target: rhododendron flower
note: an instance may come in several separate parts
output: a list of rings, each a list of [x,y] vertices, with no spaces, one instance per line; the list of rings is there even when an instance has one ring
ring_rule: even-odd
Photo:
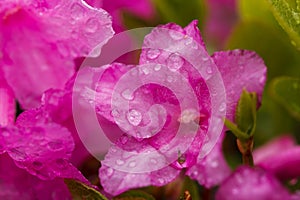
[[[101,47],[113,34],[110,16],[106,12],[101,9],[94,9],[80,0],[65,0],[51,1],[45,0],[41,1],[31,0],[3,0],[0,6],[0,47],[1,51],[0,56],[0,63],[1,69],[8,84],[12,89],[21,106],[26,109],[38,106],[42,93],[49,88],[62,88],[68,79],[72,76],[75,71],[74,58],[88,55],[90,51],[98,45],[98,51],[94,50],[94,55],[98,54]]]
[[[272,173],[281,180],[287,180],[296,178],[300,178],[300,171],[299,167],[300,163],[300,146],[296,144],[295,140],[291,136],[285,135],[272,140],[268,143],[257,149],[253,153],[254,161],[257,166],[259,166],[267,171]]]
[[[100,181],[106,192],[116,195],[128,189],[152,185],[157,186],[165,185],[175,179],[183,168],[187,169],[187,174],[209,188],[220,182],[230,173],[221,152],[221,140],[223,136],[219,137],[223,127],[222,119],[215,118],[212,112],[226,113],[227,118],[233,120],[236,105],[243,89],[257,93],[260,100],[265,81],[266,68],[261,58],[253,52],[240,50],[217,52],[211,57],[207,52],[197,27],[197,20],[193,22],[184,28],[172,23],[155,28],[145,38],[139,65],[135,66],[116,63],[97,69],[101,75],[96,85],[95,104],[100,124],[107,135],[114,143],[108,152],[99,171]],[[221,130],[208,128],[214,123],[218,125],[221,124]],[[225,94],[217,93],[222,91],[220,84],[225,86]],[[217,142],[218,138],[220,140],[213,150],[208,154],[212,146]],[[220,103],[222,95],[226,95],[226,101]],[[219,71],[221,80],[216,78]]]
[[[116,0],[112,1],[108,0],[86,0],[87,3],[92,6],[98,8],[102,8],[111,14],[113,19],[113,27],[116,32],[120,32],[124,30],[125,29],[122,18],[122,11],[126,11],[131,13],[141,18],[148,19],[154,16],[154,9],[149,0],[130,0],[132,1],[124,0]]]
[[[227,179],[223,182],[217,192],[216,197],[217,200],[229,200],[233,199],[240,200],[250,200],[254,199],[259,200],[264,200],[268,199],[273,200],[290,199],[290,195],[287,189],[283,187],[279,181],[270,173],[258,168],[252,168],[245,166],[241,166]]]

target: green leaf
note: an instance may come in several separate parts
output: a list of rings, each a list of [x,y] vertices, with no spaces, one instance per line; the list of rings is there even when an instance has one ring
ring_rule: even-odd
[[[256,115],[257,101],[257,97],[255,93],[250,93],[245,90],[244,89],[238,102],[238,105],[236,110],[235,121],[239,130],[240,130],[248,135],[252,136],[254,133],[256,126]]]
[[[228,129],[238,138],[241,140],[246,140],[250,138],[250,136],[240,130],[239,129],[236,124],[235,124],[229,120],[227,119],[225,119],[225,124]]]
[[[73,199],[76,200],[108,200],[106,197],[96,190],[78,181],[70,179],[64,179],[64,181],[66,184],[71,194]]]
[[[132,190],[125,192],[118,196],[113,198],[113,200],[155,200],[155,198],[151,195],[143,191],[139,190]]]
[[[204,0],[188,0],[188,2],[181,0],[152,0],[162,18],[165,23],[172,22],[174,22],[182,26],[185,26],[193,20],[195,19],[199,19],[200,24],[204,22],[205,10]]]
[[[243,90],[243,91],[237,105],[235,116],[235,124],[229,120],[225,118],[225,124],[234,135],[239,139],[245,141],[243,140],[247,140],[252,136],[253,136],[256,126],[256,118],[257,98],[256,93],[250,93],[245,90]]]
[[[288,77],[279,77],[281,78],[276,78],[271,84],[270,90],[271,92],[272,97],[279,103],[287,109],[291,114],[293,116],[297,119],[300,120],[300,79]]]
[[[294,9],[292,5],[288,2],[285,0],[268,0],[271,6],[271,9],[274,15],[278,22],[291,38],[293,44],[298,48],[300,48],[300,18],[299,1],[297,1],[296,9]]]
[[[241,0],[237,1],[238,5],[239,15],[242,21],[253,20],[258,20],[263,21],[268,24],[270,23],[275,24],[277,24],[277,22],[274,18],[272,12],[270,11],[268,2],[265,0]]]

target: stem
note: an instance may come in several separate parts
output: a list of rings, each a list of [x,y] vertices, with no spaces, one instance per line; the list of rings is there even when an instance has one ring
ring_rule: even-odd
[[[241,140],[237,139],[237,144],[238,148],[242,155],[242,158],[243,164],[251,166],[254,166],[253,158],[252,154],[254,139],[253,141],[253,137],[251,137],[247,140]]]
[[[211,190],[207,188],[204,187],[203,190],[203,194],[202,199],[205,200],[210,200],[211,198],[210,199],[211,195]]]

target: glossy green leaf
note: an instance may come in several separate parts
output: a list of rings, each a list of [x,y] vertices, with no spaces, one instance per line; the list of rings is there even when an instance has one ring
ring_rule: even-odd
[[[248,135],[252,136],[256,127],[256,117],[257,99],[257,95],[254,93],[250,93],[245,90],[244,89],[238,102],[238,104],[235,116],[235,121],[239,130],[240,130]]]
[[[285,30],[290,37],[292,41],[293,44],[298,48],[300,48],[300,18],[299,1],[297,1],[298,5],[296,7],[297,9],[293,8],[293,6],[288,2],[290,1],[282,0],[268,0],[271,6],[271,9],[275,17],[284,30]]]
[[[225,119],[225,124],[229,129],[238,139],[242,140],[246,140],[253,136],[256,126],[256,115],[257,101],[257,97],[255,93],[250,93],[245,90],[243,90],[243,91],[237,105],[235,116],[235,123],[232,122],[227,119]]]
[[[205,8],[204,1],[202,0],[191,0],[187,1],[179,0],[152,0],[162,18],[165,23],[172,22],[174,22],[182,26],[185,26],[193,20],[198,18],[201,25],[204,21],[205,12]]]
[[[283,106],[295,117],[299,120],[300,120],[300,79],[293,78],[289,77],[279,77],[281,78],[277,78],[272,82],[271,87],[271,94],[274,98],[279,103]]]
[[[106,197],[96,190],[82,183],[75,180],[70,179],[66,179],[64,180],[68,188],[72,195],[72,198],[75,200],[83,200],[81,199],[88,200],[108,200]]]
[[[238,6],[239,15],[242,21],[253,20],[258,20],[266,22],[264,23],[269,23],[276,24],[277,22],[274,18],[271,11],[270,11],[268,2],[266,1],[268,0],[239,0],[238,2],[237,0]]]
[[[139,190],[132,190],[125,192],[118,196],[113,198],[113,200],[155,200],[155,198],[151,195],[143,191]]]

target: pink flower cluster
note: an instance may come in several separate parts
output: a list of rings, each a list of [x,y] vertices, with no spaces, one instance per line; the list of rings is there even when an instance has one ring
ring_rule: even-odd
[[[249,193],[260,199],[284,199],[293,198],[277,179],[284,180],[299,176],[298,161],[294,156],[299,154],[299,148],[292,143],[290,138],[279,140],[255,152],[255,160],[257,168],[241,167],[232,173],[223,156],[221,147],[225,129],[222,120],[214,118],[215,109],[227,118],[233,121],[236,106],[243,89],[257,93],[260,101],[266,78],[266,68],[262,59],[254,52],[243,50],[216,52],[210,57],[197,27],[197,21],[194,21],[184,28],[172,23],[156,27],[145,37],[138,66],[114,63],[94,69],[87,69],[102,74],[94,80],[95,90],[91,92],[96,96],[92,103],[99,123],[113,142],[101,164],[99,171],[99,178],[105,192],[111,195],[117,195],[129,189],[152,185],[162,186],[174,180],[184,168],[185,174],[207,188],[221,184],[216,199],[249,199]],[[142,2],[134,7],[135,1],[119,1],[115,4],[104,1],[89,1],[95,8],[80,0],[5,0],[0,3],[0,178],[0,199],[72,199],[63,179],[74,179],[95,188],[81,173],[77,168],[89,154],[78,136],[72,113],[72,95],[77,73],[79,73],[74,60],[81,57],[99,56],[102,46],[114,36],[112,17],[100,7],[106,8],[114,18],[116,8],[127,6],[129,11],[146,17],[152,14],[149,2]],[[18,102],[24,111],[15,119],[17,110],[14,102]],[[287,150],[277,153],[282,142],[286,142]],[[209,126],[221,124],[220,132]],[[224,102],[218,102],[219,95],[227,97]],[[119,26],[119,18],[115,16],[115,27]],[[209,150],[206,144],[213,140]],[[143,85],[136,88],[136,84]]]

